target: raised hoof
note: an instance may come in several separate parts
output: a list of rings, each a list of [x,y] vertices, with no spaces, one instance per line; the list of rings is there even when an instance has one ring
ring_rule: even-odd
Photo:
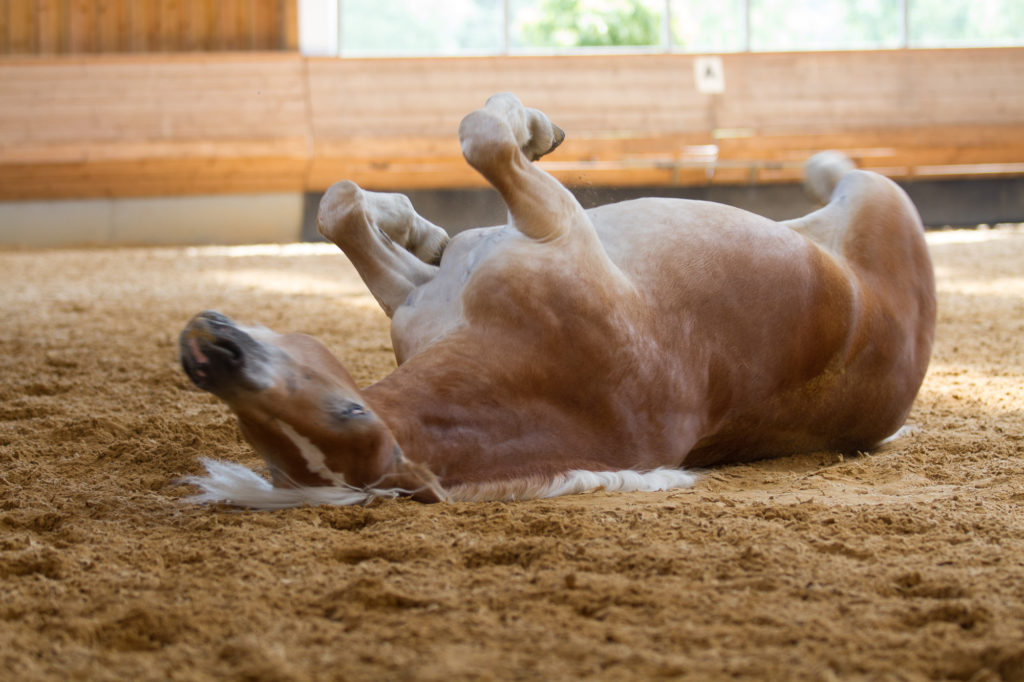
[[[349,222],[350,218],[356,210],[362,215],[364,202],[364,191],[353,182],[346,180],[334,184],[326,192],[320,202],[317,215],[317,228],[319,233],[327,239],[337,244],[343,236],[344,228]]]
[[[531,161],[535,161],[552,152],[557,148],[558,148],[565,138],[565,132],[558,126],[552,123],[551,125],[552,131],[552,144],[544,151],[530,155],[525,148],[523,153],[527,153]]]

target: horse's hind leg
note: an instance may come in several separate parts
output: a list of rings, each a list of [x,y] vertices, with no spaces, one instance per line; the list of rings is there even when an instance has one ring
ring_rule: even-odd
[[[824,203],[824,207],[803,217],[782,223],[823,247],[861,272],[862,276],[868,273],[888,279],[899,278],[901,272],[907,272],[916,280],[931,282],[932,273],[920,217],[908,196],[892,181],[875,173],[859,171],[847,157],[838,152],[828,151],[813,155],[805,165],[805,185],[810,193]]]
[[[892,407],[887,418],[871,425],[878,430],[861,434],[862,441],[880,440],[901,425],[927,369],[933,343],[936,313],[934,278],[921,220],[910,198],[893,181],[875,173],[856,170],[844,156],[830,152],[814,156],[807,164],[808,184],[828,204],[807,216],[784,223],[825,249],[849,274],[850,285],[856,289],[856,326],[871,339],[873,350],[844,365],[844,372],[862,378],[863,400],[881,404],[884,396]]]
[[[353,264],[375,298],[389,317],[408,297],[412,290],[432,279],[438,270],[433,262],[438,262],[447,240],[445,231],[415,214],[407,198],[400,195],[366,192],[352,182],[344,181],[335,184],[326,192],[320,204],[317,219],[319,231],[342,250]]]

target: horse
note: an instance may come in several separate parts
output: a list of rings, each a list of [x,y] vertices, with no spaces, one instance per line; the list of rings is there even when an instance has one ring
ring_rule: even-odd
[[[499,192],[508,210],[508,225],[464,231],[454,237],[416,213],[405,195],[369,192],[346,180],[329,187],[318,208],[318,229],[344,252],[390,320],[397,369],[377,383],[362,389],[325,346],[309,336],[241,325],[212,310],[195,315],[179,336],[182,367],[195,385],[220,397],[237,416],[241,432],[269,468],[270,482],[243,466],[207,461],[208,476],[189,479],[202,490],[195,500],[261,508],[316,504],[353,504],[384,496],[406,496],[421,502],[526,499],[593,490],[659,490],[692,485],[696,468],[811,451],[868,451],[898,430],[905,421],[930,362],[936,315],[934,276],[919,214],[906,194],[888,178],[858,169],[839,152],[818,153],[805,164],[806,185],[824,206],[799,219],[777,222],[725,204],[651,197],[584,210],[568,190],[533,162],[557,148],[566,135],[545,114],[502,92],[462,119],[458,132],[464,159]]]

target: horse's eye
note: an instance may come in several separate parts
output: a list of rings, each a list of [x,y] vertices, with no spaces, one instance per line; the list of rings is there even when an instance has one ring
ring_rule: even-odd
[[[331,415],[340,420],[346,420],[364,415],[368,412],[363,405],[353,402],[344,402],[334,407]]]

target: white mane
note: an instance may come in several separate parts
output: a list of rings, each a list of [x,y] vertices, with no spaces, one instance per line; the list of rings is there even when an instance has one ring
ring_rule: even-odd
[[[201,492],[187,499],[192,502],[211,504],[218,503],[253,509],[278,509],[305,506],[333,505],[338,506],[365,504],[377,498],[394,498],[411,492],[398,489],[359,488],[343,484],[328,486],[303,486],[291,488],[278,488],[244,465],[219,460],[201,459],[208,475],[186,477],[182,482],[198,487]],[[696,480],[695,474],[676,469],[661,468],[645,472],[626,470],[611,472],[576,470],[557,475],[550,479],[532,478],[454,486],[448,492],[450,501],[507,501],[546,498],[602,490],[618,492],[646,491],[651,492],[692,486]]]

